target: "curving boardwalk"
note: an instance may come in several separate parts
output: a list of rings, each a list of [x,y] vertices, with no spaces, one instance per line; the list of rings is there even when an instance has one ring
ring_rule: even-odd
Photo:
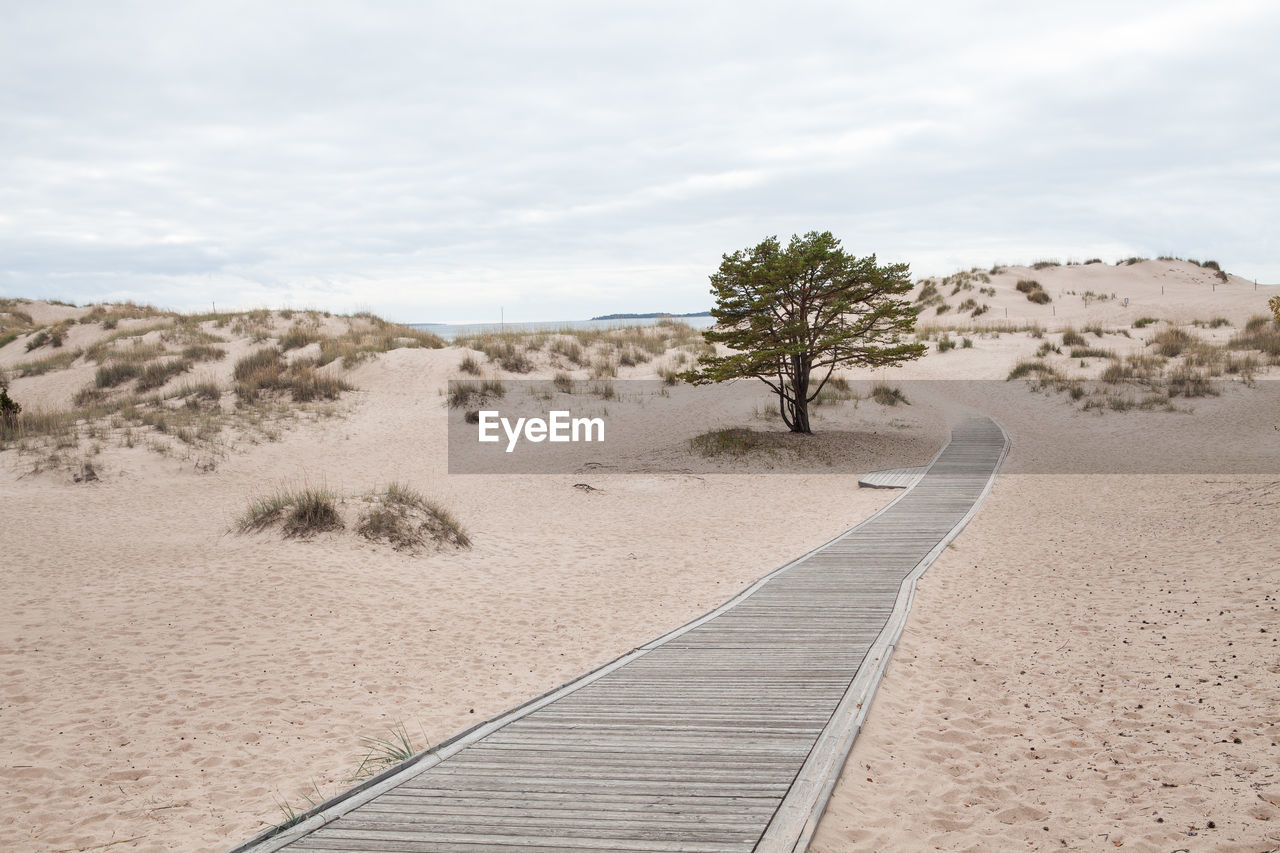
[[[319,807],[303,822],[280,836],[249,841],[234,851],[397,851],[401,853],[500,851],[793,851],[805,849],[901,629],[917,577],[973,515],[1009,445],[1002,428],[987,418],[960,424],[918,482],[866,522],[763,579],[720,608],[602,668],[479,726]]]

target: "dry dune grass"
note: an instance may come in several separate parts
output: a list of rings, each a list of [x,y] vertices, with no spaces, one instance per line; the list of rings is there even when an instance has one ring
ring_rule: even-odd
[[[471,546],[471,538],[457,518],[448,510],[409,486],[393,481],[385,487],[351,499],[323,485],[280,486],[267,495],[254,498],[233,525],[239,533],[255,533],[278,528],[284,537],[304,539],[323,533],[352,529],[368,541],[388,544],[400,551],[418,552],[428,548],[466,548]],[[349,521],[346,516],[356,513],[354,521]]]
[[[707,352],[707,345],[698,331],[678,320],[664,320],[652,326],[622,326],[605,329],[565,329],[536,332],[490,332],[457,338],[454,345],[482,353],[490,364],[508,373],[523,374],[545,367],[573,372],[581,369],[594,379],[615,378],[619,369],[644,366],[669,353],[683,353],[691,357]],[[479,369],[473,360],[465,370]]]
[[[36,456],[35,468],[46,469],[65,462],[82,441],[112,441],[131,448],[136,442],[158,452],[212,460],[224,454],[235,437],[253,442],[278,439],[280,428],[303,413],[332,414],[331,409],[302,407],[334,401],[353,388],[338,369],[324,367],[336,361],[346,370],[374,355],[403,347],[442,347],[439,337],[364,313],[342,318],[325,312],[266,311],[188,315],[130,303],[85,307],[59,306],[69,316],[41,325],[34,320],[31,312],[47,311],[46,303],[0,300],[0,327],[9,352],[22,351],[0,362],[17,379],[87,373],[90,378],[59,405],[28,405],[0,437],[0,448],[13,444]],[[237,360],[231,370],[207,368],[256,343],[260,348]],[[285,358],[285,353],[318,343],[320,352],[311,358]],[[224,396],[233,404],[228,407],[219,405]],[[84,344],[71,346],[73,336]]]

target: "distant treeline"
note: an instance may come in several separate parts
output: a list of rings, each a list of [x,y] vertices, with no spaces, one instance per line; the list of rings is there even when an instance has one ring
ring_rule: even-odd
[[[620,313],[591,317],[592,321],[605,321],[633,319],[676,318],[710,316],[709,310],[684,313],[656,312],[646,313]]]

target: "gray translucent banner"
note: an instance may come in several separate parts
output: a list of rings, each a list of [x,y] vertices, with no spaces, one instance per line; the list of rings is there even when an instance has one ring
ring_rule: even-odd
[[[450,380],[448,398],[448,468],[450,474],[728,473],[857,475],[870,470],[925,465],[948,438],[950,424],[971,415],[990,415],[1008,431],[1013,445],[1003,473],[1070,474],[1185,474],[1280,475],[1280,381],[1217,379],[1202,383],[1007,380],[893,380],[888,377],[829,386],[813,405],[813,435],[790,434],[778,416],[776,398],[760,380],[696,387],[653,380]]]

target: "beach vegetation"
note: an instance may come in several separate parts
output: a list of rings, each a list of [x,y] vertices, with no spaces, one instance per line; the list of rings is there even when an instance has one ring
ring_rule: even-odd
[[[900,387],[891,386],[881,381],[873,385],[870,394],[872,400],[881,405],[888,406],[896,406],[900,404],[911,405]]]
[[[403,723],[397,723],[385,737],[366,736],[361,738],[361,743],[366,751],[355,771],[348,781],[351,782],[374,776],[389,768],[407,761],[415,756],[420,750],[415,744]]]
[[[305,538],[321,532],[341,529],[344,525],[337,507],[337,495],[325,487],[305,485],[296,489],[281,488],[271,495],[254,499],[238,521],[237,526],[240,532],[255,532],[263,530],[278,523],[287,538]]]
[[[1199,340],[1195,335],[1179,327],[1170,327],[1155,334],[1147,343],[1161,355],[1169,358],[1176,357]]]
[[[357,534],[371,541],[387,543],[397,550],[415,551],[427,546],[465,548],[471,545],[470,537],[460,523],[448,510],[424,497],[419,491],[394,481],[384,488],[365,497],[366,508],[361,512],[356,528]]]
[[[1062,330],[1062,345],[1068,347],[1083,346],[1087,345],[1086,339],[1072,327],[1068,326]]]

